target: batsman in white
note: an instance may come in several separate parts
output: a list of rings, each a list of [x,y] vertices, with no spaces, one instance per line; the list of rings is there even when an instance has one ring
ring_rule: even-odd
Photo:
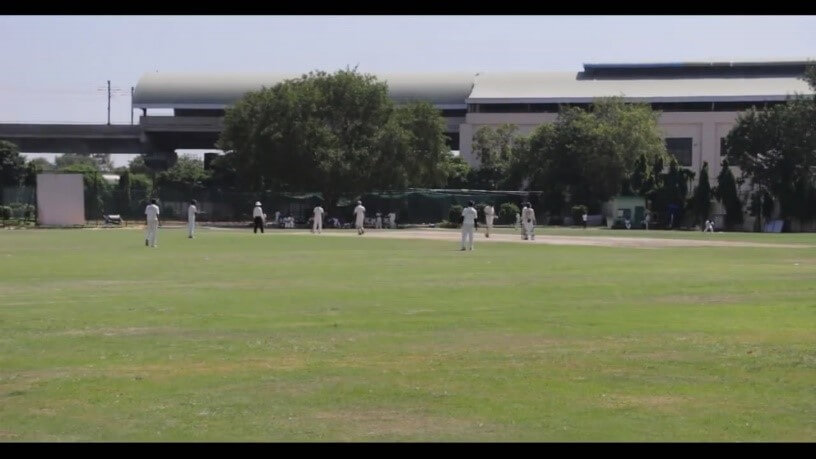
[[[365,231],[364,229],[365,207],[362,206],[362,202],[358,200],[357,205],[354,210],[354,214],[356,219],[355,222],[355,226],[359,235],[363,235]]]
[[[490,237],[490,231],[492,230],[495,217],[495,211],[492,205],[489,204],[484,207],[485,221],[486,226],[485,237],[488,238]]]
[[[194,238],[195,226],[196,215],[199,213],[197,207],[197,201],[194,199],[192,199],[188,208],[188,238]]]
[[[528,239],[533,240],[535,239],[534,230],[536,222],[535,213],[532,207],[531,203],[527,202],[524,207],[524,209],[522,212],[522,223],[524,227],[524,239],[527,240]]]
[[[463,221],[462,222],[462,232],[461,251],[469,250],[473,251],[473,243],[474,233],[477,217],[478,219],[478,213],[474,206],[474,201],[469,201],[468,206],[462,212]]]
[[[322,222],[324,213],[324,209],[319,205],[314,208],[313,213],[313,225],[312,232],[320,234],[322,230]]]
[[[145,246],[156,247],[156,242],[157,230],[159,222],[158,218],[160,213],[159,208],[156,203],[157,203],[156,199],[151,199],[150,204],[146,207],[145,211],[147,227],[147,233],[145,241]]]

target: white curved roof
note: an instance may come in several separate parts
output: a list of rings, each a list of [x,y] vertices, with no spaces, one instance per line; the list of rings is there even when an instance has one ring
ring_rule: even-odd
[[[758,101],[783,100],[794,93],[807,94],[812,92],[805,81],[793,77],[773,78],[673,78],[651,79],[615,79],[579,80],[575,72],[528,72],[524,73],[483,73],[478,76],[467,103],[577,103],[590,102],[599,97],[622,96],[631,101],[676,102],[696,101],[703,102],[726,101]]]
[[[134,91],[133,106],[137,108],[178,108],[221,109],[233,104],[247,92],[269,87],[288,79],[300,77],[298,74],[276,74],[272,73],[250,74],[153,73],[148,73],[141,77]],[[420,74],[396,74],[377,76],[388,83],[390,96],[397,102],[420,100],[431,102],[439,108],[465,108],[465,101],[473,87],[474,75],[469,73],[454,73]]]
[[[577,72],[534,72],[473,74],[460,72],[456,73],[413,73],[380,75],[379,79],[387,82],[390,96],[398,103],[416,100],[429,101],[439,108],[465,108],[467,103],[577,103],[590,102],[599,97],[622,96],[631,101],[660,102],[774,101],[783,100],[794,93],[813,94],[805,81],[794,77],[742,78],[680,78],[578,79]],[[137,108],[222,109],[233,104],[247,92],[274,85],[288,79],[300,77],[296,74],[210,74],[188,73],[150,73],[142,76],[135,88],[133,106]]]

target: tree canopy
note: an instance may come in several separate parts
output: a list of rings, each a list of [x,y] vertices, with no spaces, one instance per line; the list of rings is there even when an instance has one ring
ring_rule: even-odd
[[[774,106],[766,110],[750,109],[740,115],[735,126],[726,137],[725,146],[728,161],[741,169],[744,178],[748,179],[754,194],[753,200],[755,209],[760,200],[765,213],[771,204],[766,204],[774,198],[779,204],[780,213],[783,218],[795,217],[806,221],[816,217],[816,95],[795,95],[784,104]],[[811,65],[803,78],[808,82],[812,90],[816,93],[816,66]]]
[[[223,130],[217,146],[235,159],[231,164],[250,190],[307,191],[320,191],[330,206],[343,196],[355,196],[367,191],[427,186],[445,186],[451,153],[445,142],[443,119],[440,112],[426,102],[411,102],[397,107],[389,97],[386,84],[371,75],[358,73],[354,68],[332,73],[314,72],[247,94],[226,112]]]

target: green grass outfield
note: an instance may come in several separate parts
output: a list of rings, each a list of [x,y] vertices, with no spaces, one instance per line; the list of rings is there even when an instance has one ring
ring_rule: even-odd
[[[816,428],[816,235],[720,234],[649,232],[648,237],[716,238],[808,244],[800,248],[698,247],[647,249],[485,242],[480,233],[475,252],[458,252],[458,242],[298,235],[278,230],[255,236],[248,230],[200,230],[197,240],[187,240],[182,229],[162,228],[156,249],[145,248],[141,230],[0,230],[0,441],[459,441],[813,441]],[[645,232],[586,230],[598,235],[645,236]],[[559,229],[557,234],[580,235],[584,230]]]

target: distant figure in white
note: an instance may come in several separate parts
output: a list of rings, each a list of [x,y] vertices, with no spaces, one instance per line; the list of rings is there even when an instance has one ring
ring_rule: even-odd
[[[526,202],[522,202],[522,206],[521,213],[516,214],[517,223],[516,225],[516,229],[520,230],[521,238],[526,241],[527,238],[526,229],[523,222],[523,218],[526,213],[527,207]]]
[[[709,220],[707,219],[705,223],[705,228],[704,232],[714,232],[713,221],[714,220]]]
[[[525,240],[529,239],[533,241],[535,237],[534,232],[536,221],[535,213],[532,207],[531,203],[527,202],[524,207],[522,214],[522,223],[524,227],[525,236],[524,237]]]
[[[274,221],[275,225],[278,225],[280,222],[280,215],[281,215],[280,211],[278,211],[276,210],[274,214]]]
[[[322,230],[322,222],[324,213],[324,209],[319,205],[314,208],[313,213],[313,225],[312,232],[320,234]]]
[[[477,217],[478,219],[478,213],[474,206],[474,201],[469,201],[468,206],[462,212],[463,221],[462,222],[462,232],[461,251],[469,250],[473,251],[473,243],[474,233]]]
[[[354,210],[354,214],[356,219],[355,222],[355,226],[359,235],[364,234],[364,227],[365,209],[362,205],[362,201],[357,201],[357,205]]]
[[[376,213],[375,226],[376,229],[382,229],[383,227],[382,216],[380,212]]]
[[[650,212],[647,210],[645,213],[643,223],[647,231],[649,228]]]
[[[392,212],[388,214],[389,218],[389,226],[391,229],[395,229],[396,227],[396,213]]]
[[[149,204],[146,208],[145,212],[147,225],[147,233],[145,241],[145,246],[156,247],[156,242],[157,230],[159,222],[158,218],[160,213],[156,199],[151,199]]]
[[[188,208],[188,238],[194,238],[195,227],[196,215],[199,213],[197,209],[197,201],[194,199],[192,199]]]
[[[587,228],[588,216],[586,212],[585,211],[582,215],[583,226],[585,230]]]
[[[260,228],[262,235],[264,232],[264,225],[266,216],[263,212],[260,202],[256,202],[253,211],[254,228],[253,232],[257,233],[258,229]]]
[[[495,211],[492,205],[488,205],[484,207],[484,213],[486,228],[485,237],[488,238],[490,237],[490,231],[492,230],[493,224],[495,217]]]
[[[515,216],[515,222],[514,227],[517,231],[518,230],[520,229],[520,225],[521,219],[520,213],[517,212]]]

